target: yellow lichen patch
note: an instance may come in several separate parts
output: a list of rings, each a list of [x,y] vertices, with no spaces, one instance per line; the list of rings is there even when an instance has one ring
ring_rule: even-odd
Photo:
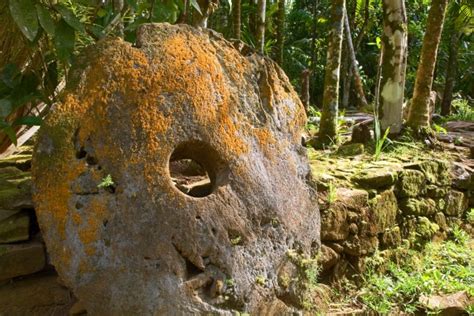
[[[108,201],[103,199],[97,198],[93,198],[90,202],[85,211],[87,214],[87,222],[78,229],[79,238],[84,246],[84,250],[88,256],[95,255],[95,248],[93,243],[97,241],[100,235],[100,231],[103,225],[104,220],[106,220],[109,214],[106,203]]]

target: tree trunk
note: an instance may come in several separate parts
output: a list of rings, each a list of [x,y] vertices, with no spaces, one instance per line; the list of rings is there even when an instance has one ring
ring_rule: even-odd
[[[407,125],[413,129],[417,134],[423,129],[429,129],[429,108],[430,96],[433,80],[434,71],[436,63],[438,46],[440,41],[447,4],[449,0],[432,0],[431,7],[428,16],[425,35],[424,36],[419,66],[417,70],[413,97],[409,111]]]
[[[265,39],[265,26],[266,4],[266,0],[258,0],[257,7],[257,14],[256,45],[257,50],[262,54],[264,54]]]
[[[453,31],[451,37],[450,47],[449,52],[449,57],[446,71],[444,92],[441,107],[441,115],[446,116],[451,115],[451,105],[453,93],[457,72],[457,59],[460,37],[462,35],[455,31]]]
[[[241,0],[234,0],[232,4],[232,15],[233,21],[232,19],[233,31],[233,35],[235,39],[240,40],[241,38]]]
[[[278,4],[277,25],[277,35],[276,50],[277,48],[276,59],[277,63],[281,66],[283,65],[284,42],[285,20],[285,0],[278,0]]]
[[[248,17],[249,21],[249,29],[250,31],[254,36],[256,39],[257,25],[256,27],[257,21],[257,14],[256,16],[257,8],[257,0],[248,0],[250,9],[250,12]]]
[[[345,0],[332,0],[331,17],[332,26],[329,36],[329,40],[325,73],[322,114],[321,118],[319,134],[317,142],[317,147],[323,147],[337,142],[338,109],[339,87],[341,60],[341,55],[343,36],[343,30],[345,6]]]
[[[349,56],[347,40],[343,40],[341,56],[341,78],[342,86],[341,90],[342,94],[341,101],[341,108],[344,109],[348,108],[349,104],[350,93],[351,83],[350,58]]]
[[[359,72],[357,59],[356,58],[355,51],[353,46],[350,27],[348,15],[346,10],[344,21],[344,27],[346,36],[347,50],[348,57],[350,58],[350,67],[348,73],[348,78],[353,77],[359,107],[363,107],[367,106],[367,101],[365,95],[361,77]],[[348,89],[350,92],[350,81],[348,82],[349,87]]]
[[[197,10],[193,12],[193,25],[196,27],[207,28],[208,20],[209,17],[216,8],[217,8],[218,4],[218,0],[197,0],[198,3],[200,8],[201,13],[200,14]]]
[[[380,88],[378,92],[379,105],[377,110],[382,132],[390,127],[390,134],[399,134],[402,128],[403,108],[407,55],[407,20],[404,0],[391,0],[387,1],[383,1],[383,18],[384,32],[382,37],[381,68]]]
[[[313,13],[312,11],[313,19],[312,32],[311,39],[312,37],[311,46],[311,69],[310,86],[313,87],[316,83],[315,77],[316,77],[317,55],[316,49],[317,27],[318,13],[317,9],[319,5],[319,0],[315,0],[313,4]],[[317,104],[316,98],[315,94],[317,93],[313,92],[309,94],[313,97],[313,104]]]
[[[310,93],[309,89],[310,85],[310,70],[308,69],[304,69],[301,74],[301,100],[304,106],[305,110],[307,114],[309,113],[310,103]]]
[[[123,18],[124,17],[120,16],[120,19],[114,29],[114,32],[116,36],[123,38],[124,36],[124,27]],[[113,10],[115,15],[122,14],[122,12],[124,8],[124,0],[113,0]]]

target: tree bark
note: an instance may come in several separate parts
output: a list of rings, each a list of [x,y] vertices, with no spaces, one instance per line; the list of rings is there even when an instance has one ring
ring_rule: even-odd
[[[196,10],[193,14],[193,25],[196,27],[207,28],[208,20],[209,17],[212,13],[218,6],[218,0],[197,0],[198,3],[200,8],[201,13],[200,13]]]
[[[276,58],[276,62],[281,66],[283,65],[284,43],[285,21],[285,0],[278,0],[278,4],[277,25],[277,30],[276,28],[277,33],[276,50],[277,48]]]
[[[382,38],[382,44],[381,60],[382,62],[379,94],[378,96],[379,104],[377,112],[382,132],[390,127],[390,134],[396,134],[400,133],[402,126],[404,93],[407,58],[407,18],[404,0],[391,0],[387,1],[383,1],[383,18],[384,32]]]
[[[305,110],[307,114],[309,113],[310,103],[310,89],[309,91],[310,85],[310,73],[311,73],[309,69],[304,69],[301,74],[301,100],[304,106]]]
[[[124,0],[113,0],[113,10],[115,15],[122,14],[123,8],[124,10]],[[122,16],[120,16],[120,20],[115,27],[114,30],[115,35],[122,38],[124,37],[124,26]]]
[[[329,36],[329,40],[325,73],[322,114],[321,118],[320,127],[317,143],[317,147],[323,147],[338,142],[337,136],[338,114],[339,85],[341,62],[341,55],[343,36],[343,30],[345,6],[345,0],[332,0],[331,19],[332,26]]]
[[[429,108],[430,96],[433,80],[434,71],[436,63],[438,46],[440,41],[447,4],[449,0],[433,0],[429,11],[425,33],[421,52],[420,63],[417,71],[413,96],[408,116],[407,124],[417,134],[423,130],[429,130]]]
[[[266,4],[266,0],[258,0],[257,7],[257,14],[256,45],[257,50],[262,54],[264,54],[265,39],[265,26]]]
[[[441,116],[447,116],[451,114],[451,104],[453,95],[453,91],[456,79],[457,71],[457,59],[460,37],[461,39],[461,34],[453,30],[450,41],[449,57],[446,71],[444,92],[441,106]]]
[[[356,94],[358,102],[358,107],[363,107],[367,106],[367,102],[358,66],[358,62],[356,58],[354,46],[353,46],[351,33],[348,15],[346,10],[345,14],[344,23],[344,27],[346,36],[347,50],[348,57],[350,58],[350,67],[348,73],[349,78],[353,76]],[[348,83],[349,87],[350,89],[350,83]]]
[[[241,38],[241,0],[234,0],[232,4],[232,17],[233,35],[235,39],[240,40]]]
[[[315,0],[313,4],[313,13],[312,11],[313,19],[312,31],[311,39],[312,37],[311,46],[311,68],[310,87],[314,87],[315,83],[317,60],[316,44],[317,34],[317,29],[318,11],[317,9],[319,5],[319,0]],[[317,104],[318,102],[316,100],[315,93],[310,91],[310,94],[313,98],[313,104]]]
[[[341,89],[342,95],[341,100],[341,104],[340,108],[344,109],[348,108],[349,104],[350,95],[351,81],[351,70],[350,72],[351,63],[349,55],[348,48],[347,40],[343,40],[341,56]]]

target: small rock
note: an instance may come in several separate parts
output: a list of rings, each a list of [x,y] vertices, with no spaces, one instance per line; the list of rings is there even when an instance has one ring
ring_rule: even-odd
[[[448,161],[433,159],[431,160],[426,160],[418,163],[410,164],[405,166],[406,169],[410,169],[417,170],[422,172],[426,178],[427,182],[431,184],[436,184],[442,186],[450,186],[452,181],[451,182],[450,169],[450,164]]]
[[[336,207],[332,204],[328,211],[321,212],[321,241],[341,241],[346,239],[349,234],[349,231],[347,223],[347,209],[340,207]]]
[[[26,208],[33,208],[33,205],[31,193],[31,174],[28,172],[24,172],[14,167],[7,167],[0,169],[0,209],[11,210]]]
[[[446,201],[445,214],[451,216],[456,216],[460,217],[468,207],[468,202],[464,194],[464,193],[458,191],[452,190],[446,197]]]
[[[335,265],[340,258],[340,255],[330,247],[327,246],[323,244],[321,247],[320,252],[319,259],[318,257],[318,262],[321,267],[323,272],[327,271]]]
[[[439,212],[435,214],[434,219],[435,223],[443,230],[445,231],[449,228],[448,227],[445,215],[441,212]]]
[[[371,127],[367,124],[360,123],[360,124],[355,125],[352,129],[351,142],[355,143],[359,143],[366,144],[372,141],[373,139],[373,135]]]
[[[370,201],[371,209],[373,216],[371,216],[371,222],[375,227],[375,231],[378,233],[382,233],[386,229],[393,226],[395,223],[398,210],[398,205],[396,197],[393,190],[387,190],[378,195]]]
[[[420,171],[407,169],[409,170],[404,170],[400,173],[398,183],[397,181],[396,190],[397,196],[401,198],[408,197],[415,197],[424,194],[425,184],[425,175]]]
[[[72,316],[88,315],[84,304],[82,301],[78,300],[78,301],[74,303],[69,311],[69,315]]]
[[[337,150],[337,154],[341,155],[342,156],[354,156],[363,154],[365,150],[364,145],[360,143],[352,143],[348,144],[345,144],[340,146]]]
[[[432,198],[439,198],[444,197],[448,194],[449,190],[449,187],[440,187],[436,185],[427,185],[426,188],[426,196]]]
[[[471,303],[467,294],[464,290],[453,294],[447,295],[438,295],[426,296],[424,295],[420,296],[419,301],[426,309],[440,313],[437,315],[444,315],[448,316],[455,315],[467,315],[466,309]]]
[[[333,242],[326,242],[325,245],[331,248],[335,251],[340,254],[341,253],[343,252],[344,248],[341,244]]]
[[[16,210],[11,211],[5,210],[0,210],[0,244],[5,243],[9,243],[28,240],[29,236],[30,218],[27,212]]]
[[[338,188],[336,192],[336,198],[338,202],[344,204],[348,208],[355,211],[358,211],[368,205],[368,192],[364,190],[354,189],[342,188]]]
[[[349,226],[349,231],[350,233],[355,235],[356,234],[358,233],[358,228],[357,224],[353,223],[352,222]]]
[[[344,252],[352,256],[364,256],[373,253],[378,247],[378,239],[376,236],[370,237],[361,237],[354,235],[349,238],[343,243],[344,248]]]
[[[67,315],[72,301],[72,295],[70,291],[56,282],[56,275],[49,275],[37,275],[13,282],[0,287],[0,314],[5,315]]]
[[[401,235],[400,228],[397,226],[391,229],[387,229],[383,234],[381,240],[381,247],[384,249],[391,248],[395,248],[401,245]]]
[[[406,199],[399,200],[399,206],[403,213],[407,215],[411,215],[426,216],[431,215],[436,213],[437,207],[436,203],[433,199],[427,198],[410,198]]]
[[[356,175],[351,179],[361,186],[365,188],[373,189],[377,189],[389,187],[395,183],[398,177],[397,171],[386,168],[379,168],[373,169],[366,170],[359,174]]]
[[[45,249],[43,244],[37,241],[31,241],[33,242],[7,245],[0,245],[0,281],[37,272],[43,269],[46,261],[45,254]]]

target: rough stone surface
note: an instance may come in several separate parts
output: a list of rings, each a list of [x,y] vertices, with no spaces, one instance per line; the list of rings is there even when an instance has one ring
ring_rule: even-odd
[[[57,282],[57,275],[53,274],[42,274],[15,281],[6,285],[0,286],[0,315],[39,315],[62,316],[67,315],[73,301],[72,293],[66,288]]]
[[[376,189],[385,188],[390,186],[395,183],[398,177],[397,171],[389,168],[378,168],[366,170],[359,174],[353,177],[353,181],[354,181],[363,187]]]
[[[29,238],[30,218],[28,213],[24,211],[18,210],[10,211],[4,210],[0,210],[0,244],[5,243],[9,243],[23,241],[28,240]]]
[[[7,167],[3,168],[0,168],[0,209],[11,210],[26,208],[32,208],[33,204],[31,194],[31,177],[29,172],[24,172],[15,167]]]
[[[468,294],[464,291],[462,291],[447,295],[434,295],[430,296],[422,295],[419,300],[420,304],[430,311],[434,312],[438,315],[449,316],[464,315],[468,314],[466,309],[469,305],[474,303],[471,299],[470,301]]]
[[[446,197],[446,204],[445,211],[446,215],[451,216],[461,216],[466,209],[468,205],[468,202],[464,194],[464,193],[458,191],[452,190]]]
[[[335,203],[337,204],[331,205],[329,209],[321,213],[321,240],[326,241],[341,241],[346,239],[349,235],[348,214],[347,208],[343,205],[345,204]]]
[[[434,184],[442,186],[447,186],[451,185],[450,168],[449,162],[441,160],[426,160],[419,163],[411,164],[404,167],[410,169],[421,171],[425,175],[426,179],[429,184]]]
[[[72,72],[62,103],[57,104],[41,129],[33,159],[34,195],[39,223],[52,260],[60,275],[92,314],[230,314],[237,310],[255,313],[275,301],[275,293],[281,293],[277,280],[278,270],[289,249],[295,248],[304,255],[309,255],[319,248],[319,214],[314,190],[307,185],[309,170],[305,150],[301,145],[301,132],[305,123],[305,111],[285,74],[273,61],[254,54],[244,55],[213,31],[201,31],[185,25],[151,24],[142,26],[138,32],[136,47],[115,39],[103,41],[88,49]],[[168,170],[170,157],[174,160],[193,159],[207,170],[211,181],[211,193],[204,197],[191,197],[175,188]],[[110,174],[113,183],[100,186]],[[225,280],[233,279],[231,287]]]
[[[408,197],[415,197],[424,193],[426,179],[424,174],[421,171],[408,169],[400,173],[399,180],[396,187],[397,196],[401,198]]]
[[[37,272],[44,268],[46,261],[46,255],[43,243],[35,241],[31,242],[18,244],[0,245],[0,281]]]
[[[371,205],[372,217],[371,223],[375,226],[375,231],[378,233],[382,233],[385,229],[390,228],[395,225],[398,208],[397,200],[393,190],[386,190],[380,194],[370,201]]]
[[[407,198],[409,199],[402,199],[399,203],[400,208],[404,214],[411,215],[416,215],[425,216],[434,214],[437,210],[436,202],[432,199],[428,198]]]
[[[321,247],[320,253],[318,261],[321,267],[321,270],[323,273],[333,267],[337,262],[340,258],[340,255],[334,250],[330,247],[327,246],[323,244]]]
[[[344,156],[354,156],[359,155],[364,153],[365,149],[363,144],[359,143],[348,143],[350,144],[345,144],[341,146],[337,149],[337,154]]]

